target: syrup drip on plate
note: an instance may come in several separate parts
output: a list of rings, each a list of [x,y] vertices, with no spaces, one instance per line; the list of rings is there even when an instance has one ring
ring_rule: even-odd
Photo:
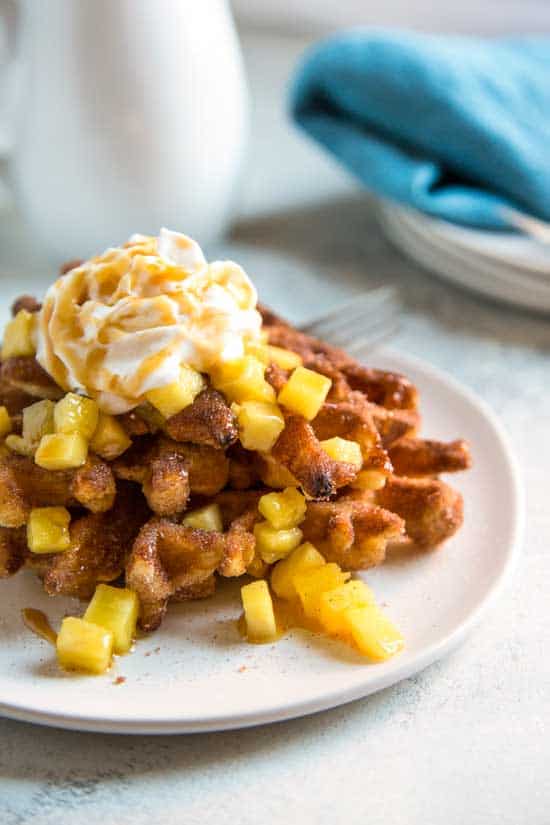
[[[55,646],[57,641],[57,635],[51,626],[48,618],[44,612],[40,610],[32,608],[24,608],[22,611],[22,617],[25,624],[33,633]]]

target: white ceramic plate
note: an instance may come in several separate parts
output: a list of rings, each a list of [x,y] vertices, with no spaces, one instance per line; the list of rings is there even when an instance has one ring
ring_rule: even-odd
[[[326,709],[372,693],[408,677],[444,655],[464,639],[502,583],[519,547],[523,509],[515,464],[498,422],[481,402],[449,378],[422,363],[388,353],[378,353],[376,364],[405,372],[420,388],[426,433],[435,438],[465,437],[472,443],[475,467],[453,479],[465,496],[466,520],[462,531],[440,551],[396,559],[364,575],[406,636],[406,651],[385,664],[368,664],[346,646],[296,630],[274,645],[251,646],[242,641],[234,624],[239,614],[238,584],[230,581],[213,600],[172,607],[160,631],[138,642],[135,652],[117,661],[116,670],[100,678],[65,674],[57,668],[51,647],[31,634],[22,624],[19,611],[28,606],[45,609],[56,626],[66,610],[78,607],[71,600],[45,597],[33,575],[25,573],[0,583],[0,713],[14,718],[80,730],[137,733],[174,733],[228,729],[286,719]],[[117,676],[125,676],[125,682],[115,685]]]
[[[456,226],[444,221],[429,217],[417,211],[384,203],[379,205],[379,217],[382,228],[390,240],[406,254],[421,265],[438,275],[476,292],[516,306],[535,310],[539,312],[550,312],[550,253],[548,249],[530,239],[510,233],[492,233]]]

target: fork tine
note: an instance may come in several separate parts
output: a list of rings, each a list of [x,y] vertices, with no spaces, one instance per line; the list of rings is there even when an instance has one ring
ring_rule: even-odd
[[[360,335],[353,339],[341,343],[340,347],[351,353],[356,353],[367,348],[371,348],[382,341],[393,337],[399,330],[399,320],[396,316],[388,323],[381,324],[369,329],[367,334]]]
[[[339,335],[334,335],[328,340],[334,346],[351,351],[366,346],[371,342],[387,335],[392,334],[397,330],[398,326],[397,318],[393,316],[383,319],[371,325],[341,331]]]
[[[328,313],[301,327],[301,330],[309,334],[315,334],[316,330],[322,329],[328,331],[331,327],[341,326],[345,317],[345,323],[359,315],[365,320],[370,314],[377,315],[383,310],[385,305],[393,304],[396,310],[398,307],[396,290],[390,287],[382,287],[363,294],[349,301],[339,305]]]
[[[392,288],[384,287],[364,294],[340,306],[318,319],[302,327],[302,331],[327,341],[338,347],[356,351],[388,337],[396,331],[400,307],[396,291]]]

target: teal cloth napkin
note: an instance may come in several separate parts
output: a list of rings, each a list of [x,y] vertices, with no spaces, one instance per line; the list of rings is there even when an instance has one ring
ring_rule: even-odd
[[[504,227],[500,209],[508,205],[550,221],[550,39],[541,37],[494,40],[393,31],[358,29],[330,38],[307,53],[297,71],[291,94],[291,112],[297,123],[354,174],[371,192],[448,220],[484,228]]]

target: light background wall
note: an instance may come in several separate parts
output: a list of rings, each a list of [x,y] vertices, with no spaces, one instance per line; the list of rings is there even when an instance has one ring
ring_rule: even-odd
[[[486,35],[540,33],[550,33],[550,0],[381,0],[289,0],[233,0],[233,6],[239,22],[251,26],[268,26],[273,29],[296,33],[320,33],[347,26],[356,25],[409,27],[427,31],[442,31]]]

